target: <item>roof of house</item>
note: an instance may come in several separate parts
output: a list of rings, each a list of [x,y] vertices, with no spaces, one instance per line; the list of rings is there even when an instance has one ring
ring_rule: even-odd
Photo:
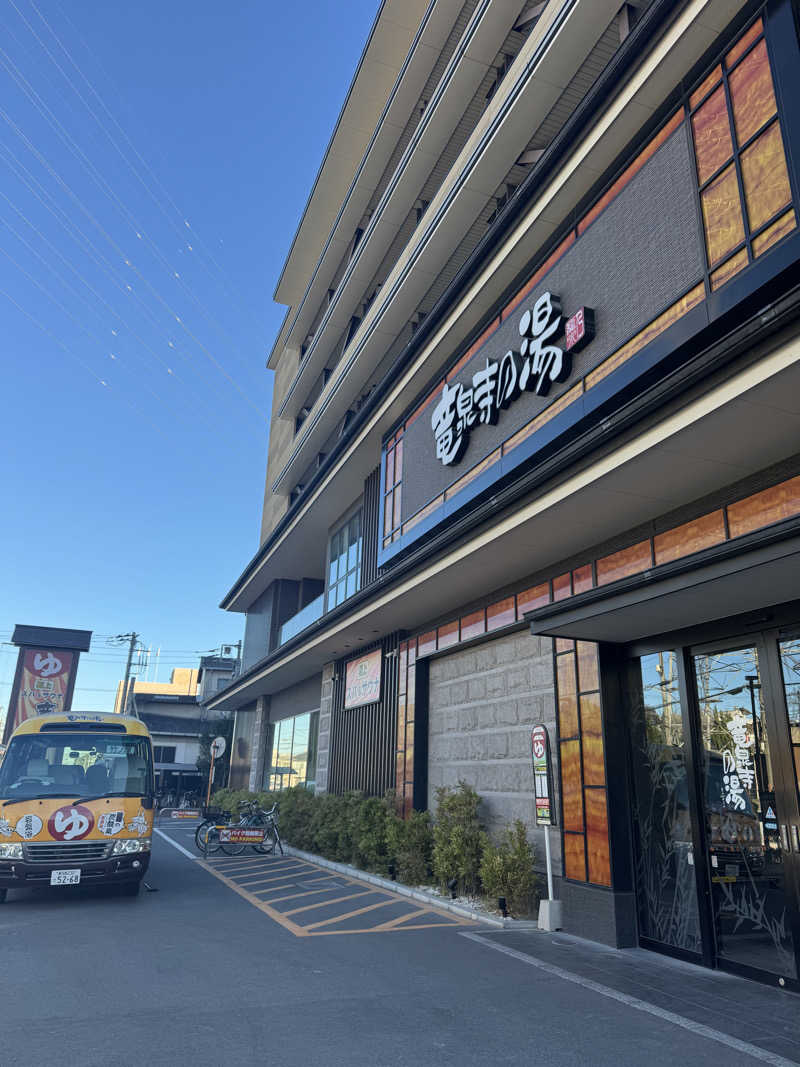
[[[141,720],[147,727],[151,734],[172,734],[190,736],[199,736],[203,731],[203,725],[200,719],[190,719],[174,716],[155,714],[144,712],[139,715]]]

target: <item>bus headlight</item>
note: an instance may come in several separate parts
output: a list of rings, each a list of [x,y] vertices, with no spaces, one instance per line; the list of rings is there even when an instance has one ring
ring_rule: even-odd
[[[0,859],[23,859],[23,846],[18,843],[16,844],[0,844]]]
[[[142,838],[140,839],[125,839],[116,841],[113,850],[113,855],[136,853],[150,851],[151,847],[151,838]]]

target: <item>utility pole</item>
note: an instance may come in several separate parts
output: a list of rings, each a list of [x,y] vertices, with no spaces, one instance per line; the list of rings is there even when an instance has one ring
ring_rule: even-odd
[[[129,644],[120,709],[120,713],[125,714],[127,709],[128,699],[128,690],[133,654],[135,647],[140,635],[134,631],[130,633],[117,635],[110,641],[118,644],[128,640]]]

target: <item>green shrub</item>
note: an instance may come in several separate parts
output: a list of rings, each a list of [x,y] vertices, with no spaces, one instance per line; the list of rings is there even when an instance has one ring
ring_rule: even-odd
[[[407,819],[399,818],[389,800],[387,804],[386,838],[388,855],[394,863],[396,876],[399,881],[412,886],[428,884],[431,876],[431,862],[433,846],[433,833],[431,825],[431,818],[428,812],[412,811]]]
[[[389,872],[390,858],[387,841],[387,825],[390,813],[384,800],[373,797],[359,797],[356,809],[353,813],[353,841],[354,849],[352,862],[357,866],[372,872],[385,875]]]
[[[487,840],[486,835],[480,826],[477,814],[481,799],[477,792],[464,781],[460,781],[455,791],[445,787],[437,789],[437,810],[433,833],[433,848],[432,859],[434,875],[442,890],[446,890],[452,879],[456,879],[456,887],[459,894],[476,895],[480,887],[480,866],[482,853]]]
[[[533,869],[534,851],[527,838],[524,824],[518,819],[505,830],[497,847],[487,840],[480,866],[480,876],[485,895],[494,901],[500,897],[505,897],[509,911],[517,917],[531,914],[535,903],[536,877]]]

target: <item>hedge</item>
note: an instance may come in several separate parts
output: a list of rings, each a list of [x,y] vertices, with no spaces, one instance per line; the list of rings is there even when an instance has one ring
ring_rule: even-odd
[[[438,884],[441,890],[470,896],[487,895],[493,903],[503,895],[512,914],[529,915],[536,902],[536,878],[533,868],[534,856],[522,823],[518,819],[495,846],[479,824],[480,796],[462,781],[456,789],[437,789],[437,815],[434,822],[428,812],[413,811],[405,820],[397,814],[395,796],[390,792],[383,798],[367,797],[358,792],[313,794],[301,785],[277,793],[219,790],[212,796],[214,808],[236,814],[242,805],[255,799],[264,810],[278,800],[280,835],[293,847],[412,885]]]

